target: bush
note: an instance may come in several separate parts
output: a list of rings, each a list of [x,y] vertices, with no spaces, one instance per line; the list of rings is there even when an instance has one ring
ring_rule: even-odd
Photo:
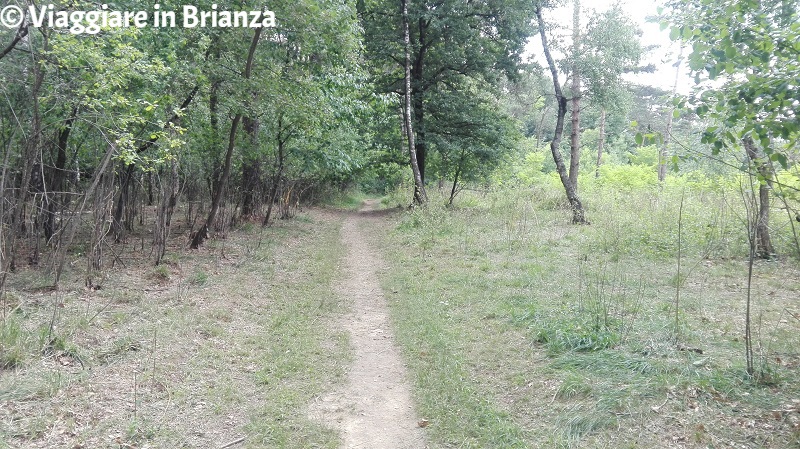
[[[658,186],[657,172],[651,167],[643,165],[604,165],[600,167],[600,176],[598,179],[598,184],[604,186],[617,188],[617,189],[629,191],[638,189],[652,188]]]

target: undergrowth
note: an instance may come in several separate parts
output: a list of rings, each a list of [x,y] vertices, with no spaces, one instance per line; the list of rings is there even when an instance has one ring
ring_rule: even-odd
[[[101,290],[84,290],[80,276],[70,272],[59,291],[36,289],[38,271],[24,270],[9,279],[0,328],[0,447],[219,447],[240,439],[240,447],[305,447],[336,448],[340,441],[334,431],[308,418],[305,408],[318,396],[342,381],[348,358],[347,334],[332,325],[345,310],[331,286],[342,254],[338,224],[303,215],[297,220],[281,220],[261,234],[244,227],[220,240],[208,240],[201,250],[176,250],[154,269],[146,251],[114,246],[125,265],[108,271]],[[174,249],[185,247],[185,236],[175,235]]]
[[[742,320],[747,251],[746,227],[741,223],[742,207],[725,187],[696,188],[682,181],[662,186],[622,189],[598,185],[582,186],[591,226],[571,226],[560,189],[540,183],[522,189],[466,194],[451,209],[441,206],[445,200],[435,196],[429,205],[401,216],[390,235],[381,236],[393,265],[383,278],[386,290],[393,291],[392,313],[414,377],[418,399],[431,427],[436,447],[687,447],[734,446],[779,448],[797,446],[800,408],[794,399],[800,394],[800,358],[795,299],[800,277],[792,257],[792,236],[780,235],[782,260],[758,263],[756,284],[762,376],[750,378],[745,372]],[[681,250],[684,268],[679,280],[676,276],[678,202],[684,200]],[[681,291],[680,310],[673,309],[676,287]],[[499,444],[499,437],[514,437]],[[776,225],[776,235],[786,231]]]

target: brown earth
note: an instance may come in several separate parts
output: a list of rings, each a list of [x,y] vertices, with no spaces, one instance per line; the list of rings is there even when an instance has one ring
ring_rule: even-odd
[[[381,211],[376,210],[377,201],[367,200],[360,212],[346,215],[340,237],[347,250],[342,271],[345,275],[335,288],[347,302],[350,312],[342,317],[341,326],[349,331],[354,361],[348,373],[346,385],[319,398],[312,406],[309,413],[312,419],[320,420],[338,429],[344,441],[343,448],[368,448],[372,449],[393,448],[426,448],[424,432],[420,426],[425,424],[414,410],[406,368],[393,337],[386,300],[376,277],[383,264],[379,256],[371,246],[362,228],[379,225]]]

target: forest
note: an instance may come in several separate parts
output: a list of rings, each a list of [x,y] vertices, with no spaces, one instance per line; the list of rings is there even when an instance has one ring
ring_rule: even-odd
[[[423,442],[409,447],[800,447],[800,148],[800,3],[795,0],[666,0],[654,2],[646,17],[632,16],[630,4],[563,0],[310,0],[161,2],[56,0],[46,5],[26,0],[5,0],[0,22],[0,447],[351,447],[350,427],[315,415],[314,404],[354,378],[358,331],[339,325],[359,308],[348,296],[349,251],[375,251],[370,272],[387,310],[387,337],[399,348]],[[644,42],[643,21],[663,29],[661,45]],[[667,85],[637,82],[652,73],[668,74]]]

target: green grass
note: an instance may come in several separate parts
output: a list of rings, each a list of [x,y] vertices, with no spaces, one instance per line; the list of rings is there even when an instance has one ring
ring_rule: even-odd
[[[12,369],[20,365],[24,362],[25,357],[30,350],[31,342],[33,340],[21,326],[20,319],[15,314],[8,317],[0,326],[0,369]]]
[[[364,200],[369,198],[370,196],[360,191],[360,190],[349,189],[342,191],[335,191],[327,193],[322,199],[322,204],[336,209],[347,210],[358,210],[361,206]]]
[[[756,264],[755,307],[760,324],[757,339],[764,376],[749,379],[744,370],[743,317],[747,248],[736,205],[722,200],[718,192],[687,192],[684,201],[681,296],[677,347],[674,308],[677,243],[677,207],[682,191],[674,189],[616,192],[603,188],[586,189],[585,196],[592,226],[569,226],[569,212],[559,207],[553,191],[545,190],[507,191],[464,199],[449,211],[435,204],[402,216],[393,226],[394,232],[376,232],[392,264],[381,280],[389,294],[393,320],[411,370],[421,411],[431,422],[432,447],[502,448],[507,447],[698,447],[739,446],[777,448],[798,447],[797,411],[775,420],[774,409],[795,410],[800,384],[797,324],[783,310],[796,310],[795,298],[800,275],[792,259]],[[789,244],[779,250],[791,253]]]

